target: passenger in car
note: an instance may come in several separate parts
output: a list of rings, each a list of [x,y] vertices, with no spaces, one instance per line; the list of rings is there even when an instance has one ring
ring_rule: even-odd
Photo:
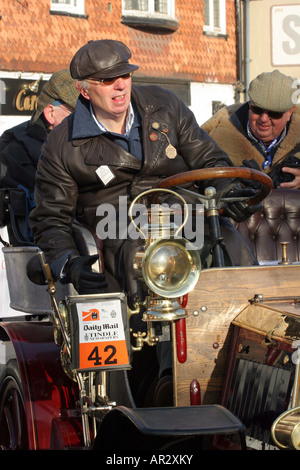
[[[75,81],[70,75],[69,70],[65,69],[54,73],[43,87],[37,101],[37,108],[29,121],[24,122],[5,131],[0,138],[0,188],[11,188],[21,185],[30,192],[34,192],[35,180],[35,174],[38,161],[41,151],[41,147],[50,131],[74,110],[79,93],[75,86]]]
[[[298,87],[299,81],[276,70],[272,72],[262,73],[251,81],[248,92],[249,101],[243,104],[236,104],[222,108],[201,126],[230,157],[235,166],[247,166],[267,173],[272,179],[275,187],[294,189],[300,189],[300,104],[297,104],[299,93]]]

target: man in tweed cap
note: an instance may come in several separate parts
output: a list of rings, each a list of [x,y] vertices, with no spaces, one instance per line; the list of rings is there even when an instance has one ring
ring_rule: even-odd
[[[69,70],[65,69],[54,73],[46,83],[42,89],[37,102],[37,108],[30,120],[20,124],[4,132],[0,139],[0,188],[11,188],[21,185],[31,193],[34,191],[36,169],[42,146],[49,132],[74,110],[79,93],[76,88],[75,81],[71,76]]]
[[[68,69],[64,69],[53,74],[48,82],[44,86],[38,99],[37,104],[37,108],[32,118],[33,123],[37,122],[41,115],[43,114],[46,119],[46,124],[48,131],[53,129],[60,121],[74,110],[76,103],[79,94],[75,86],[75,80],[71,77]]]
[[[201,126],[228,155],[236,166],[244,165],[267,173],[272,179],[275,187],[294,189],[300,189],[300,106],[297,102],[298,93],[297,86],[297,80],[274,69],[274,71],[260,74],[250,83],[248,92],[250,100],[246,103],[233,105],[223,108]]]

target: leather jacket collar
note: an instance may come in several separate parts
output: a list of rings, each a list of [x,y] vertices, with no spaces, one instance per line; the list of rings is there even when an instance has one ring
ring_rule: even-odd
[[[77,103],[74,111],[73,120],[72,140],[83,139],[95,137],[102,134],[103,132],[95,122],[90,112],[89,106],[90,102],[80,95],[77,101]]]

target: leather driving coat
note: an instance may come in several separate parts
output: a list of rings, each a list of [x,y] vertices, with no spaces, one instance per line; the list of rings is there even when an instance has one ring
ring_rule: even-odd
[[[30,215],[30,224],[35,237],[35,241],[44,252],[49,263],[68,253],[78,254],[72,235],[72,223],[75,218],[95,230],[97,225],[97,207],[101,204],[118,205],[120,196],[126,196],[129,202],[141,192],[154,186],[163,178],[193,169],[221,166],[233,166],[229,158],[197,123],[193,114],[173,93],[156,86],[140,86],[132,88],[132,99],[137,107],[142,120],[142,137],[143,161],[139,160],[105,135],[100,133],[99,127],[94,123],[89,110],[89,102],[80,96],[74,112],[52,131],[42,149],[42,154],[37,168],[35,193],[36,207]],[[167,147],[171,144],[176,150],[176,156],[172,158],[168,157]]]

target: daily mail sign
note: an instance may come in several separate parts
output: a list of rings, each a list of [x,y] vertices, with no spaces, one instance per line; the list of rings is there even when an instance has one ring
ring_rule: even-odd
[[[275,66],[283,66],[287,65],[294,66],[300,65],[300,4],[296,4],[292,5],[279,5],[271,7],[271,21],[272,55],[272,64]]]

